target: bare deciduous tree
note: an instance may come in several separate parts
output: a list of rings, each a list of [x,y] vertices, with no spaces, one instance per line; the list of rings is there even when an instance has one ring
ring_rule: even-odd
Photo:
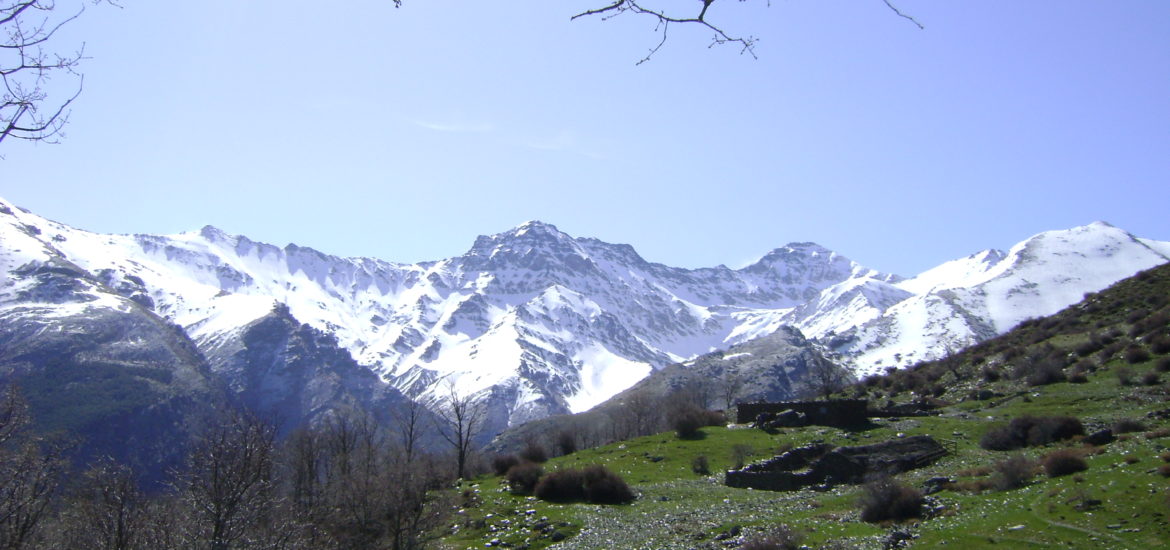
[[[0,398],[0,549],[21,549],[33,539],[46,516],[48,508],[59,485],[64,463],[59,450],[27,434],[24,430],[30,419],[27,410],[27,405],[14,387],[8,386]]]
[[[719,379],[718,384],[719,394],[722,399],[725,411],[729,411],[735,405],[740,393],[743,388],[745,382],[741,373],[731,368],[726,368],[723,372]]]
[[[830,361],[818,357],[811,362],[807,374],[806,385],[810,394],[828,399],[834,393],[843,389],[850,379],[850,375],[841,367]]]
[[[30,421],[28,406],[15,386],[8,385],[0,396],[0,448],[24,431]]]
[[[148,515],[145,510],[147,502],[130,468],[109,458],[100,460],[83,474],[81,483],[71,507],[74,514],[70,545],[106,550],[129,550],[145,547],[144,533]]]
[[[456,455],[457,469],[457,478],[464,478],[466,471],[466,464],[474,445],[474,439],[482,428],[486,413],[482,404],[474,399],[471,394],[461,394],[452,382],[447,387],[447,395],[443,397],[436,411],[440,419],[436,427],[441,437],[453,446]]]
[[[196,545],[214,550],[226,550],[232,547],[250,531],[261,525],[266,516],[272,514],[276,497],[273,490],[273,475],[275,431],[273,427],[248,416],[234,415],[229,421],[208,431],[190,455],[186,471],[180,475],[180,491],[193,516],[192,531],[189,535]]]
[[[325,459],[321,435],[316,431],[306,428],[301,428],[290,434],[283,447],[283,461],[286,483],[293,508],[299,514],[306,517],[321,503],[324,483]]]
[[[55,36],[62,27],[75,20],[85,11],[83,2],[75,13],[64,15],[57,13],[56,0],[0,0],[0,82],[3,88],[0,98],[0,143],[9,138],[34,141],[55,142],[67,121],[71,104],[81,93],[83,79],[77,71],[84,58],[84,44],[78,46],[76,50],[66,54],[51,50],[51,46]],[[76,87],[62,97],[51,90],[50,81],[57,75],[76,78]],[[109,0],[90,0],[94,5]]]
[[[401,409],[392,409],[392,415],[395,420],[406,462],[409,463],[413,460],[416,446],[422,433],[422,417],[424,409],[417,401],[408,399]]]
[[[437,476],[438,469],[424,453],[416,452],[410,461],[405,460],[405,453],[387,437],[387,431],[365,415],[340,415],[317,428],[300,431],[288,440],[284,455],[290,462],[284,469],[292,478],[291,488],[298,517],[305,524],[300,542],[307,548],[344,548],[348,550],[421,548],[445,517],[450,506],[441,503],[442,493],[436,490],[450,479]],[[295,497],[298,491],[312,498]]]

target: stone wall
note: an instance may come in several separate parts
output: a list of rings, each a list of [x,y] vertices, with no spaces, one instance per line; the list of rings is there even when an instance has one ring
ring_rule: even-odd
[[[824,444],[801,447],[767,460],[749,465],[741,470],[727,471],[724,484],[731,487],[781,491],[789,491],[820,484],[859,483],[873,475],[894,475],[927,465],[947,454],[945,448],[929,436],[921,435],[891,440],[872,445],[844,447],[829,450]]]

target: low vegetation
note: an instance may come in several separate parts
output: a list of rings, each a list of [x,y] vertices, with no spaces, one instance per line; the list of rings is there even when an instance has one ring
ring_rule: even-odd
[[[1084,427],[1079,419],[1068,416],[1053,416],[1039,417],[1027,415],[1013,419],[1005,425],[993,427],[986,432],[980,440],[980,446],[987,450],[1008,451],[1028,447],[1042,446],[1084,434]]]
[[[1058,477],[1072,474],[1084,471],[1088,469],[1088,465],[1081,453],[1073,449],[1060,449],[1047,454],[1042,458],[1041,463],[1045,474],[1050,477]]]
[[[924,497],[921,491],[890,478],[882,478],[863,485],[859,501],[860,515],[861,520],[866,522],[899,521],[922,517]]]

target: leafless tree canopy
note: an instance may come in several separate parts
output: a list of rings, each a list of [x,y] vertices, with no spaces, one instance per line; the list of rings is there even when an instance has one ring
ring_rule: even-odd
[[[25,430],[30,418],[27,413],[27,405],[13,386],[0,389],[0,548],[22,548],[36,536],[58,487],[64,463],[58,450],[46,445]]]
[[[648,61],[666,42],[669,29],[672,24],[687,24],[706,28],[712,35],[712,41],[709,47],[730,44],[740,47],[740,52],[756,57],[755,48],[758,38],[751,36],[746,36],[730,33],[708,16],[718,11],[711,9],[716,0],[698,0],[698,2],[656,2],[652,0],[612,0],[611,4],[587,10],[573,16],[572,19],[595,16],[607,19],[625,14],[631,14],[649,17],[657,21],[656,29],[660,36],[660,40],[638,64]],[[902,12],[888,0],[882,0],[890,10],[921,28],[921,24],[912,17]],[[726,0],[719,5],[724,5],[731,0]],[[770,6],[770,0],[766,0],[766,4]],[[736,0],[741,3],[749,0]]]
[[[76,71],[84,58],[84,44],[58,51],[54,38],[62,28],[79,17],[85,11],[82,3],[75,12],[63,13],[57,9],[56,0],[0,0],[0,80],[3,86],[0,102],[0,143],[9,138],[36,141],[54,142],[60,135],[68,117],[70,106],[82,91],[82,76]],[[76,83],[63,88],[71,91],[52,93],[50,83],[54,77],[64,77]],[[87,0],[96,4],[107,0]]]
[[[827,360],[817,359],[810,363],[805,393],[813,397],[818,396],[828,400],[834,393],[840,391],[850,382],[850,376],[845,369]]]
[[[436,427],[439,435],[451,445],[456,454],[457,468],[457,478],[465,478],[467,462],[474,448],[474,441],[483,427],[487,412],[481,403],[470,394],[461,394],[453,384],[448,384],[448,393],[442,400],[437,409],[440,420]]]

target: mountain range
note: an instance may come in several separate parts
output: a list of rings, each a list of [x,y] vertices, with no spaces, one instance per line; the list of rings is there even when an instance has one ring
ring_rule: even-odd
[[[48,220],[0,200],[0,374],[25,376],[47,402],[65,395],[53,385],[102,368],[111,379],[126,378],[138,389],[107,414],[145,414],[141,401],[174,411],[174,419],[203,403],[234,400],[284,420],[290,428],[347,407],[391,413],[411,399],[437,410],[450,394],[472,395],[487,407],[487,433],[549,415],[588,410],[663,367],[795,327],[814,349],[860,376],[943,356],[1004,332],[1028,318],[1048,315],[1140,270],[1170,261],[1170,243],[1140,238],[1102,222],[1036,235],[1005,251],[986,250],[907,278],[873,270],[813,243],[794,243],[775,249],[744,268],[683,269],[645,261],[631,246],[566,235],[551,224],[532,221],[502,233],[478,237],[463,256],[408,265],[369,258],[342,258],[291,244],[281,248],[213,228],[168,236],[95,234]]]

